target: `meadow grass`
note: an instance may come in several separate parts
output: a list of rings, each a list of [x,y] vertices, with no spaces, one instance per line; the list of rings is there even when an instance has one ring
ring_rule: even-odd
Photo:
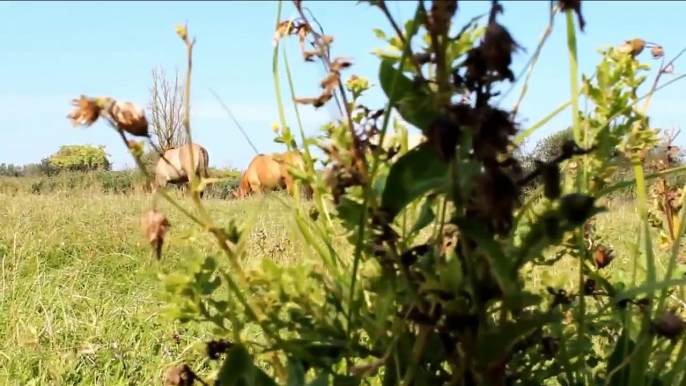
[[[155,293],[162,289],[156,274],[181,267],[183,255],[193,252],[222,256],[206,234],[198,231],[197,240],[187,237],[192,227],[178,212],[161,204],[173,225],[161,263],[154,259],[139,227],[139,216],[150,207],[150,196],[93,195],[86,192],[81,194],[22,195],[18,196],[0,195],[0,244],[1,270],[0,287],[0,379],[5,378],[8,384],[71,384],[106,385],[160,383],[166,367],[181,360],[197,364],[204,357],[191,347],[209,335],[209,330],[187,330],[159,316],[161,303]],[[257,215],[250,233],[247,255],[256,262],[267,256],[284,265],[301,256],[288,230],[288,215],[275,199],[267,197],[234,201],[206,200],[206,204],[220,226],[233,218]],[[190,200],[181,200],[184,206],[190,207]]]
[[[112,385],[161,384],[168,366],[184,361],[201,373],[213,370],[214,363],[205,359],[200,342],[210,338],[209,326],[195,324],[188,328],[167,320],[160,313],[162,303],[155,293],[162,289],[157,273],[180,268],[184,257],[192,253],[213,254],[221,263],[222,257],[209,235],[201,231],[194,235],[190,232],[194,227],[175,210],[161,203],[173,226],[160,263],[154,259],[139,227],[139,216],[150,207],[151,196],[98,194],[85,191],[78,194],[19,195],[13,196],[0,194],[0,255],[1,259],[0,302],[0,382],[13,385]],[[220,227],[233,219],[253,218],[255,222],[250,232],[245,264],[250,265],[268,257],[281,264],[288,264],[307,257],[291,230],[291,215],[274,197],[266,196],[239,200],[203,200]],[[596,225],[597,231],[615,249],[617,257],[605,274],[631,273],[639,216],[633,204],[614,203],[611,213],[599,215]],[[578,264],[572,261],[564,261],[551,268],[537,268],[526,278],[535,288],[550,285],[573,288]],[[665,271],[667,254],[658,254],[658,274]],[[182,199],[181,203],[190,209],[190,199]],[[351,248],[339,242],[340,248]]]

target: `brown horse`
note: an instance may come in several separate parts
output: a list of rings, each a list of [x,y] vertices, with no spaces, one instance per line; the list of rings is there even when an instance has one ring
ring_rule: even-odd
[[[305,163],[301,154],[297,151],[288,151],[284,153],[260,154],[254,157],[246,170],[241,177],[239,186],[233,194],[237,197],[244,197],[249,195],[253,192],[259,193],[286,188],[292,195],[293,178],[287,169],[291,167],[306,171]],[[313,194],[312,187],[305,183],[301,188],[303,194],[306,199],[310,199]]]
[[[163,187],[168,183],[179,185],[188,183],[190,174],[194,172],[197,177],[209,178],[209,156],[207,150],[202,146],[193,142],[192,152],[194,165],[191,164],[191,147],[187,144],[174,148],[168,150],[164,152],[164,158],[160,157],[155,168],[155,188]],[[199,192],[202,198],[203,192]]]

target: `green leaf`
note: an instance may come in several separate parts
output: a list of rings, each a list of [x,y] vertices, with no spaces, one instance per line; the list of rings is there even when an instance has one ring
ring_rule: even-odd
[[[361,381],[360,378],[354,376],[348,375],[335,374],[334,377],[333,382],[333,386],[356,386],[360,385]]]
[[[414,82],[403,74],[402,72],[394,67],[390,61],[382,60],[380,65],[379,76],[380,85],[388,97],[390,103],[395,103],[402,99],[411,95],[414,88]]]
[[[681,279],[673,279],[665,280],[658,282],[649,283],[644,285],[632,288],[621,292],[614,297],[614,301],[619,301],[625,299],[632,299],[639,295],[652,292],[666,289],[671,287],[676,286],[686,285],[686,277]]]
[[[328,375],[325,373],[319,373],[313,380],[308,383],[308,386],[328,386],[329,382]]]
[[[541,327],[561,319],[560,314],[544,313],[546,314],[538,314],[526,319],[522,319],[515,321],[509,321],[499,326],[498,330],[482,335],[477,342],[476,358],[477,363],[490,364],[502,359],[507,356],[514,344],[526,335]]]
[[[445,188],[449,185],[448,166],[440,160],[436,151],[426,143],[422,143],[399,158],[391,167],[382,196],[382,206],[388,211],[391,218],[395,218],[409,203],[431,191]]]
[[[505,309],[510,310],[519,310],[523,309],[527,307],[536,306],[540,304],[543,300],[542,296],[527,291],[523,291],[512,295],[504,297],[503,301]]]
[[[374,33],[378,39],[386,40],[387,39],[386,35],[381,29],[377,28],[373,28]]]
[[[287,381],[287,386],[305,386],[305,372],[301,362],[294,358],[288,358],[287,367],[288,378]]]
[[[614,349],[608,360],[607,369],[607,373],[610,377],[609,382],[605,383],[611,386],[623,386],[628,384],[630,368],[629,363],[625,363],[627,357],[631,355],[636,346],[635,342],[631,340],[627,331],[623,329],[622,333],[617,341]],[[620,365],[625,367],[618,369]]]
[[[483,225],[471,222],[460,216],[455,219],[455,223],[459,226],[461,232],[475,241],[484,254],[487,259],[492,272],[500,287],[507,296],[518,292],[518,288],[510,273],[515,271],[512,268],[511,259],[506,256],[501,246],[493,237]]]
[[[436,218],[435,214],[433,210],[433,206],[436,200],[436,196],[427,196],[425,201],[422,206],[418,217],[415,223],[409,231],[409,235],[415,234],[419,232],[431,223]]]
[[[393,66],[392,62],[383,58],[380,65],[379,76],[380,85],[388,97],[390,104],[395,105],[403,119],[409,123],[421,129],[425,129],[435,120],[438,115],[437,111],[431,110],[428,105],[416,110],[416,103],[404,104],[399,102],[409,99],[421,101],[426,101],[429,97],[426,91],[422,91],[413,81]]]
[[[358,225],[360,220],[363,207],[361,203],[355,201],[345,196],[340,199],[339,203],[336,208],[338,213],[338,218],[342,221],[342,225],[347,229],[356,229]]]
[[[217,380],[220,381],[222,386],[247,385],[254,384],[256,369],[254,365],[252,357],[245,346],[239,343],[230,348],[227,353],[224,361],[219,371]]]

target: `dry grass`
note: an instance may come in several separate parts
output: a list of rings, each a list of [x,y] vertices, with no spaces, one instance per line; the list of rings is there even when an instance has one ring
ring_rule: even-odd
[[[196,344],[209,336],[209,331],[201,327],[186,329],[161,317],[159,313],[161,304],[155,293],[161,289],[157,276],[158,272],[178,268],[183,255],[191,252],[193,245],[198,253],[222,256],[203,233],[190,238],[192,226],[176,210],[165,208],[173,227],[161,263],[155,262],[139,228],[139,215],[150,207],[146,196],[49,194],[8,196],[0,194],[0,256],[1,260],[0,326],[0,380],[7,379],[3,384],[32,385],[107,385],[160,384],[167,366],[183,360],[202,372],[210,370],[211,363],[205,361]],[[236,201],[206,200],[207,208],[221,226],[233,218],[255,220],[250,236],[246,263],[269,257],[283,264],[308,257],[290,229],[291,217],[273,196]],[[617,252],[617,259],[606,272],[631,272],[632,250],[635,246],[638,215],[632,205],[616,204],[611,214],[599,216],[597,230]],[[527,279],[535,285],[574,286],[576,262],[563,262],[554,268],[536,268]],[[661,258],[660,271],[664,271],[665,261]],[[188,208],[191,202],[183,201]]]

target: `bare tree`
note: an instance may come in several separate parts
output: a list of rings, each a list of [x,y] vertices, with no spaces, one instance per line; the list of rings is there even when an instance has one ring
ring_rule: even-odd
[[[158,67],[152,69],[152,75],[153,83],[150,89],[151,99],[148,108],[150,112],[150,121],[152,129],[153,139],[162,152],[172,148],[177,147],[187,143],[187,136],[183,127],[184,111],[184,96],[183,83],[180,78],[178,69],[176,70],[173,79],[168,79],[166,71]]]

